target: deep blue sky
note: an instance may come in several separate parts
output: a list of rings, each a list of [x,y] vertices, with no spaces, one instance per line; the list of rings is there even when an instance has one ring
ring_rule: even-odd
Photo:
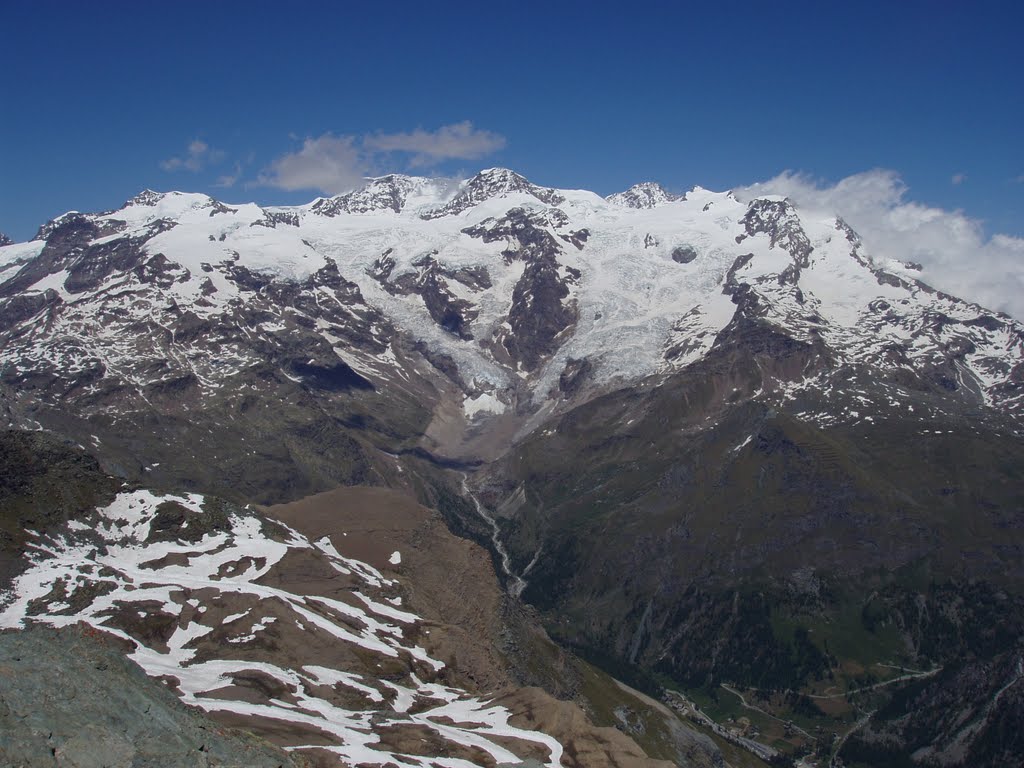
[[[827,182],[873,168],[893,169],[904,177],[913,199],[983,218],[989,231],[1024,235],[1024,57],[1022,4],[949,2],[569,3],[274,3],[266,2],[84,3],[5,0],[0,10],[0,230],[26,240],[42,222],[67,209],[94,210],[114,207],[144,187],[206,191],[228,201],[301,202],[318,194],[255,185],[277,157],[299,149],[304,138],[430,131],[464,121],[504,137],[506,146],[486,157],[438,162],[413,169],[421,173],[468,173],[493,165],[509,166],[544,185],[590,188],[604,195],[649,178],[681,191],[697,183],[718,190],[763,180],[791,168]],[[198,172],[160,167],[196,139],[211,148]],[[374,171],[408,170],[409,154],[375,155]],[[212,186],[241,165],[241,176],[231,189]]]

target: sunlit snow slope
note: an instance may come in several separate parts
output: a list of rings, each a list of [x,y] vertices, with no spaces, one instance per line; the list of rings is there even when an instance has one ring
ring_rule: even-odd
[[[837,366],[869,366],[898,387],[910,378],[976,407],[1018,412],[1024,396],[1024,330],[1015,320],[936,291],[916,280],[914,265],[875,261],[845,223],[835,216],[805,215],[786,199],[765,196],[746,202],[697,187],[678,198],[649,183],[604,199],[590,192],[542,188],[507,169],[490,169],[460,183],[402,176],[374,178],[359,190],[297,207],[262,208],[254,204],[227,205],[200,194],[144,192],[114,212],[66,215],[44,226],[34,242],[0,247],[0,359],[4,381],[24,390],[29,382],[45,403],[72,396],[88,412],[152,406],[148,393],[186,386],[200,398],[223,388],[301,336],[308,359],[271,360],[276,376],[304,384],[314,377],[304,366],[342,366],[378,386],[405,387],[426,375],[440,375],[459,391],[467,423],[512,411],[522,415],[600,390],[678,371],[701,359],[740,321],[751,320],[818,348]],[[113,386],[124,388],[116,406],[92,396]]]

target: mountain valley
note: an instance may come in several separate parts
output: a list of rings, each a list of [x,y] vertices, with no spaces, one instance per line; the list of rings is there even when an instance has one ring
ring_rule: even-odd
[[[347,193],[288,208],[226,203],[200,194],[142,192],[115,211],[58,216],[27,243],[0,242],[0,463],[0,626],[77,625],[102,633],[150,676],[221,726],[253,732],[266,754],[316,765],[525,766],[998,766],[1023,761],[1024,673],[1024,324],[926,285],[917,265],[877,258],[834,211],[803,210],[787,198],[692,190],[676,196],[649,182],[612,196],[540,186],[498,167],[461,181],[388,175]]]

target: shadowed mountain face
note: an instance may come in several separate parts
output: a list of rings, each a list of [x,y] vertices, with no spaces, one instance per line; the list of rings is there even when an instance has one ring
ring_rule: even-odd
[[[905,570],[920,569],[933,581],[984,582],[1013,587],[1021,583],[1024,445],[1015,436],[967,419],[936,420],[876,414],[870,421],[822,427],[747,397],[706,369],[699,380],[670,379],[644,392],[622,392],[600,398],[566,415],[517,447],[510,456],[488,469],[487,501],[507,514],[509,547],[516,569],[534,561],[525,597],[548,610],[575,642],[593,642],[639,661],[649,660],[693,681],[722,676],[715,664],[731,664],[729,655],[714,660],[694,632],[709,594],[729,595],[741,587],[824,610],[853,591],[863,598]],[[860,401],[835,403],[805,392],[800,406],[822,412],[865,408]],[[769,677],[779,672],[755,663],[750,670]],[[737,383],[738,367],[730,367],[729,384]],[[730,393],[725,402],[716,402],[715,391]]]
[[[1024,554],[1024,328],[1011,318],[934,290],[916,279],[913,265],[875,260],[842,219],[807,214],[777,196],[743,201],[697,188],[678,198],[649,183],[604,200],[588,192],[542,188],[508,170],[491,168],[460,184],[398,176],[382,177],[351,193],[291,208],[230,206],[202,195],[144,192],[114,212],[66,215],[44,226],[31,243],[0,245],[0,412],[9,427],[55,432],[88,449],[105,472],[144,487],[216,495],[237,504],[288,502],[347,484],[392,488],[439,510],[449,528],[492,549],[495,567],[511,592],[533,606],[554,638],[651,690],[676,686],[706,697],[777,694],[756,705],[778,721],[807,718],[777,735],[783,752],[837,752],[866,764],[880,747],[923,764],[988,764],[1015,751],[998,734],[1014,695],[1001,693],[1024,631],[1021,602]],[[960,703],[978,727],[892,725],[910,708],[954,697],[960,680],[975,681]],[[117,491],[112,480],[85,481],[93,466],[66,491],[40,496],[58,509],[107,508]],[[10,574],[21,573],[32,513],[21,508],[5,517]],[[898,667],[931,674],[913,681],[920,698],[902,698]],[[543,674],[535,681],[560,695],[574,688]],[[45,460],[24,480],[45,483]]]
[[[875,766],[916,753],[930,756],[919,764],[988,765],[1019,761],[1023,750],[1002,724],[1014,716],[1024,633],[1024,448],[1014,419],[956,409],[927,389],[905,390],[898,400],[866,370],[851,366],[832,371],[822,352],[781,337],[746,332],[679,375],[600,397],[549,422],[482,473],[481,497],[496,513],[514,573],[528,572],[523,598],[539,606],[553,635],[564,644],[635,665],[663,681],[721,696],[723,683],[743,690],[821,696],[822,710],[812,698],[761,705],[786,720],[794,716],[794,702],[807,701],[804,715],[824,729],[854,730],[870,712],[868,724],[840,748],[848,764]],[[848,700],[842,693],[894,679],[902,666],[942,674],[916,683],[916,696],[885,697],[899,686],[884,686]],[[893,725],[912,712],[938,712],[939,700],[968,720],[913,715],[913,726]],[[811,372],[822,382],[842,378],[840,387],[794,385],[785,380]],[[805,739],[791,731],[792,739],[827,755],[828,738]],[[786,393],[777,399],[764,394],[771,386]]]

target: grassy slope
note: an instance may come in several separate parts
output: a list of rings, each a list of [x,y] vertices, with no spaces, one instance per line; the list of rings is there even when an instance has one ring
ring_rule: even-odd
[[[532,573],[526,598],[543,609],[556,638],[655,671],[690,688],[714,689],[722,680],[749,687],[788,688],[819,694],[863,687],[896,674],[877,663],[903,663],[920,668],[1002,649],[1024,626],[1020,595],[1024,584],[1024,443],[992,421],[968,416],[919,418],[910,411],[848,426],[821,427],[746,397],[742,385],[732,404],[712,377],[614,393],[577,409],[528,439],[491,476],[490,504],[494,507],[523,483],[528,501],[505,526],[514,559],[521,569],[541,546],[543,555]],[[812,708],[776,703],[780,715],[826,730],[852,719],[866,694],[857,695],[853,703],[827,701],[819,717]],[[926,412],[930,395],[922,392],[916,413]]]

